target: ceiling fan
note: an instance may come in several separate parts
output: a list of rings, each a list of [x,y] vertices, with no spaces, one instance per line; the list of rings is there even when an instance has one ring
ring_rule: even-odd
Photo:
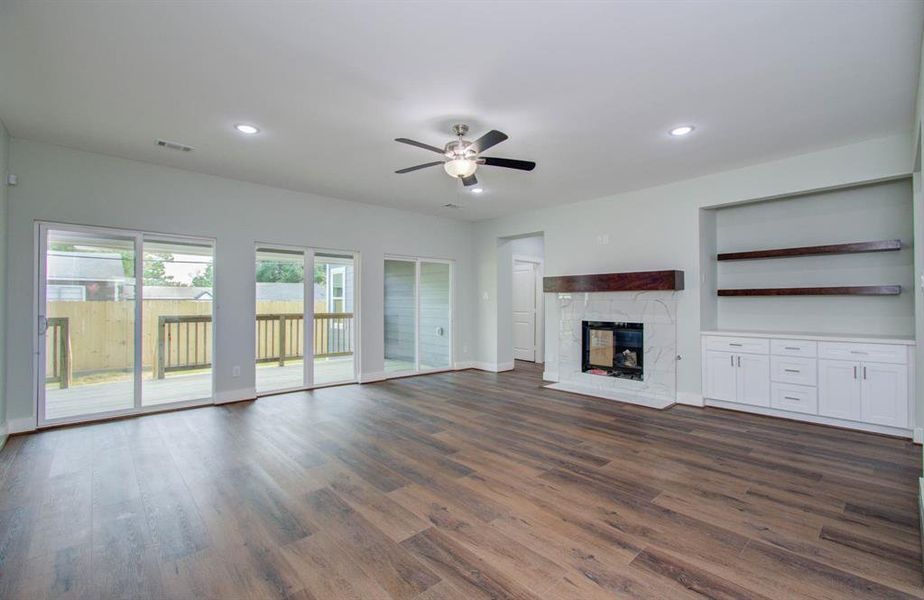
[[[535,168],[536,162],[502,158],[482,157],[480,153],[508,139],[508,135],[496,130],[491,130],[473,142],[463,139],[470,128],[465,124],[456,124],[451,129],[458,138],[447,143],[442,149],[437,147],[405,138],[396,138],[395,141],[428,150],[445,156],[446,160],[430,162],[398,170],[395,172],[401,174],[442,164],[446,173],[461,180],[464,186],[472,186],[478,183],[475,173],[479,165],[494,166],[529,171]]]

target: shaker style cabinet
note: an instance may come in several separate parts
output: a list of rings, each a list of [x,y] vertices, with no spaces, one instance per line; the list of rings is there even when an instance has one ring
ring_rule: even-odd
[[[885,343],[844,339],[809,338],[788,339],[784,336],[706,332],[702,337],[703,356],[703,393],[706,404],[788,418],[905,436],[910,436],[913,423],[910,396],[914,346],[911,342]]]

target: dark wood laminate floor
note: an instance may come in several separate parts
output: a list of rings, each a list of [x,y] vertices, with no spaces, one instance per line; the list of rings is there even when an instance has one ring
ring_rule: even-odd
[[[0,598],[423,598],[863,598],[923,597],[915,490],[921,451],[905,441],[725,411],[684,407],[656,411],[541,389],[539,368],[523,363],[512,373],[457,372],[362,386],[350,386],[13,437],[0,455]]]

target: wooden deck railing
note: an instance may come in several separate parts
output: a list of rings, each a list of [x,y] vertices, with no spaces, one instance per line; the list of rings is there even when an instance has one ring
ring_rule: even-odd
[[[65,317],[48,317],[47,322],[46,339],[46,383],[58,383],[61,389],[68,388],[71,378],[71,351],[69,331],[69,319]]]
[[[168,372],[207,368],[211,366],[211,316],[159,316],[156,353],[157,359],[155,374],[158,379],[163,379]],[[260,363],[275,362],[282,366],[288,361],[302,359],[304,355],[304,317],[298,313],[256,315],[256,361]],[[353,313],[315,313],[314,320],[313,349],[315,358],[352,355]]]

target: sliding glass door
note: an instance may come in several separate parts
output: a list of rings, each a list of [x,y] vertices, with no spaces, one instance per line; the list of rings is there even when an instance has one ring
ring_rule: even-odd
[[[399,258],[387,258],[384,267],[384,370],[394,376],[450,369],[452,364],[451,328],[452,322],[451,290],[452,282],[452,264],[447,261]]]
[[[324,251],[307,248],[277,247],[261,245],[256,248],[256,390],[258,394],[270,394],[318,386],[355,381],[355,340],[357,331],[354,305],[356,294],[355,258],[353,253]]]
[[[44,398],[43,421],[71,420],[102,414],[132,410],[135,405],[135,327],[138,314],[135,298],[136,238],[132,236],[98,232],[49,229],[43,239],[44,248],[43,275],[40,285],[44,290],[39,322],[40,340],[40,393]]]
[[[139,232],[44,224],[39,227],[40,251],[38,289],[39,296],[38,377],[39,424],[75,422],[139,412],[171,404],[209,402],[212,395],[212,245],[211,241],[150,235]]]

